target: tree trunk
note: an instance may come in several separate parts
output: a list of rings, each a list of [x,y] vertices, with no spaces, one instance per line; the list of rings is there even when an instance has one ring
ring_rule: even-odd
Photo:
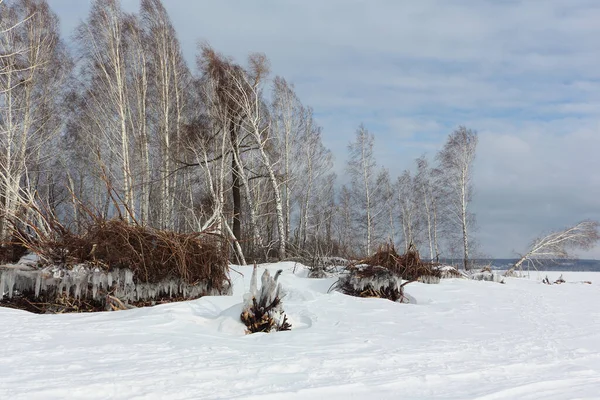
[[[241,228],[241,200],[240,175],[239,166],[234,156],[231,160],[232,186],[233,210],[233,220],[232,233],[236,240],[240,240],[242,235]],[[237,141],[235,130],[232,124],[230,130],[231,140],[235,150],[235,144]]]

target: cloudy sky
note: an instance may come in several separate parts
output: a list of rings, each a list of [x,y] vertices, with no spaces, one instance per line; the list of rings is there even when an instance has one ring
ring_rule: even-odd
[[[337,172],[343,173],[347,145],[361,121],[375,134],[377,160],[395,175],[414,165],[414,159],[423,153],[433,156],[453,129],[462,124],[479,131],[480,140],[475,167],[475,197],[473,203],[479,226],[477,234],[483,254],[506,258],[524,250],[528,242],[539,233],[591,218],[600,220],[600,0],[286,0],[163,0],[174,22],[187,59],[193,64],[198,40],[208,41],[212,46],[242,62],[249,52],[264,52],[269,57],[273,72],[293,82],[303,102],[313,107],[324,130],[325,144],[335,152]],[[60,17],[66,39],[89,10],[88,0],[49,0]],[[137,10],[138,0],[123,0],[126,10]],[[580,255],[600,259],[600,247]]]

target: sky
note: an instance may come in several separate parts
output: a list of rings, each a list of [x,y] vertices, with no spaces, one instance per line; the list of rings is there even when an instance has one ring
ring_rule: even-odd
[[[243,63],[250,52],[264,52],[270,60],[273,76],[280,75],[293,83],[302,102],[313,107],[327,145],[336,157],[335,171],[343,176],[348,146],[361,122],[375,135],[375,152],[379,165],[387,167],[393,176],[414,167],[414,159],[425,153],[432,159],[452,130],[463,124],[479,133],[479,144],[474,169],[475,195],[471,207],[477,218],[480,254],[495,257],[513,257],[525,251],[530,241],[542,233],[566,227],[587,218],[600,220],[600,30],[600,1],[596,0],[264,0],[162,0],[174,23],[187,60],[193,70],[198,41],[208,41],[215,49]],[[90,9],[88,0],[49,0],[51,7],[59,15],[66,41]],[[124,8],[134,12],[139,6],[139,0],[122,0]],[[579,256],[600,259],[600,246]]]

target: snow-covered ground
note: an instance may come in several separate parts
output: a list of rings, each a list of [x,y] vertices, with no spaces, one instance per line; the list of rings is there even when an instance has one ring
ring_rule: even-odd
[[[433,286],[413,282],[405,291],[417,300],[417,304],[398,304],[378,299],[359,299],[327,291],[334,279],[308,279],[304,270],[290,262],[265,266],[272,270],[285,269],[280,281],[288,293],[283,305],[294,327],[290,332],[248,335],[239,321],[243,292],[248,289],[251,267],[235,267],[243,276],[233,271],[234,295],[230,297],[206,297],[195,301],[110,313],[54,315],[36,315],[0,307],[0,399],[24,400],[77,399],[371,399],[600,399],[600,273],[563,273],[568,282],[591,280],[593,285],[574,283],[550,286],[539,283],[546,273],[532,273],[530,279],[508,278],[506,284],[452,279]],[[560,273],[550,272],[550,279],[557,279]]]

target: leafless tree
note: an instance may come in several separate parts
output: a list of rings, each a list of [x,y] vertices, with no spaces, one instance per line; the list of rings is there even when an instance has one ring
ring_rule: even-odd
[[[287,240],[291,237],[292,211],[292,202],[299,177],[301,176],[299,167],[301,159],[296,156],[301,145],[301,137],[303,129],[305,113],[304,108],[294,91],[294,87],[281,77],[277,76],[273,81],[273,97],[271,117],[273,133],[277,140],[277,146],[282,159],[279,168],[283,180],[281,184],[284,201],[285,228]]]
[[[438,238],[438,212],[440,191],[436,190],[436,175],[438,175],[438,171],[432,170],[425,156],[421,156],[416,160],[417,166],[417,172],[414,179],[416,195],[418,196],[418,205],[419,216],[424,222],[426,238],[431,261],[435,260],[439,257]]]
[[[245,72],[230,75],[235,90],[229,93],[231,101],[237,105],[245,117],[239,125],[243,133],[247,135],[252,140],[261,163],[266,172],[267,177],[274,199],[275,212],[277,219],[278,243],[278,255],[280,259],[285,258],[287,242],[282,198],[279,179],[277,177],[275,163],[268,151],[269,143],[272,139],[271,121],[268,117],[268,111],[265,106],[262,95],[263,86],[269,71],[268,59],[262,54],[251,54],[248,60],[249,67]]]
[[[345,185],[343,185],[339,192],[337,200],[335,224],[336,236],[337,241],[340,247],[340,253],[346,257],[354,256],[356,240],[355,239],[356,233],[353,226],[353,195],[350,189]]]
[[[376,161],[373,153],[374,137],[362,123],[357,130],[355,141],[351,142],[348,147],[349,151],[349,160],[346,168],[351,178],[351,191],[355,208],[357,227],[360,233],[364,232],[364,241],[362,245],[366,254],[370,254],[373,249],[374,242],[379,239],[378,235],[377,226],[385,210],[385,202],[381,200],[382,188],[378,186],[385,182],[382,180],[377,180],[378,172],[376,169]]]
[[[191,79],[190,73],[185,63],[177,36],[169,16],[160,0],[142,0],[140,14],[143,28],[146,34],[146,47],[150,64],[154,99],[150,103],[154,133],[156,139],[159,176],[156,202],[159,208],[156,213],[158,217],[158,227],[174,230],[181,210],[177,203],[182,201],[181,195],[184,191],[180,187],[182,174],[176,172],[175,161],[182,151],[182,129],[186,122],[187,98],[186,93],[190,85]]]
[[[474,217],[469,208],[473,193],[472,176],[472,169],[477,147],[478,137],[476,132],[461,125],[457,130],[450,134],[442,150],[438,153],[437,157],[443,176],[443,189],[450,203],[448,212],[454,225],[460,229],[462,242],[463,258],[463,265],[465,269],[470,269],[470,255],[469,236],[470,230],[474,223]]]
[[[231,189],[233,204],[233,223],[232,232],[238,241],[242,236],[242,192],[246,201],[248,220],[252,233],[252,244],[255,249],[263,248],[263,239],[259,226],[259,197],[254,189],[259,189],[253,181],[259,178],[265,178],[269,183],[277,217],[278,243],[279,257],[285,257],[285,226],[279,181],[275,171],[275,164],[271,160],[270,150],[272,137],[271,124],[262,95],[262,88],[268,71],[266,59],[261,55],[250,55],[249,60],[249,68],[245,69],[231,60],[218,54],[209,45],[201,45],[201,54],[197,60],[203,75],[204,84],[211,88],[210,109],[218,111],[220,121],[224,121],[220,133],[227,135],[229,144],[227,154],[231,159]],[[256,172],[252,165],[262,168],[262,172]]]
[[[397,200],[399,205],[400,217],[404,241],[405,249],[407,251],[411,245],[416,245],[416,240],[417,228],[416,230],[418,204],[415,189],[414,180],[409,170],[405,170],[398,178],[396,188],[397,186]]]
[[[561,230],[552,232],[544,236],[539,237],[533,240],[528,250],[520,258],[509,271],[522,269],[523,263],[530,263],[534,268],[541,263],[555,260],[573,258],[572,250],[588,250],[594,247],[600,239],[599,227],[600,227],[599,221],[586,220]]]
[[[50,9],[45,0],[24,0],[7,4],[0,2],[0,237],[6,237],[8,230],[7,219],[15,219],[20,212],[26,212],[31,203],[39,200],[37,194],[43,176],[49,177],[45,170],[53,156],[49,145],[57,136],[62,126],[60,115],[60,98],[66,78],[71,66],[71,61],[59,36],[58,19]]]
[[[299,189],[300,219],[299,228],[301,241],[300,246],[305,247],[311,226],[317,226],[316,221],[312,219],[318,213],[314,206],[316,203],[315,199],[319,198],[322,193],[330,190],[328,183],[330,180],[328,175],[333,165],[333,159],[330,151],[323,146],[321,136],[321,128],[316,125],[312,115],[312,109],[308,108],[305,112],[305,122],[304,131],[300,139],[301,157],[300,173],[301,181],[298,187]]]
[[[96,157],[96,172],[107,185],[107,191],[114,191],[113,204],[120,215],[128,222],[136,218],[135,200],[136,196],[135,177],[135,137],[132,130],[131,115],[134,98],[129,93],[131,87],[127,84],[131,66],[128,62],[128,49],[127,15],[122,11],[119,0],[94,0],[87,20],[81,23],[76,32],[80,61],[83,104],[84,108],[78,111],[83,114],[90,125],[80,125],[79,129],[86,132],[84,137],[88,144],[88,150]]]

